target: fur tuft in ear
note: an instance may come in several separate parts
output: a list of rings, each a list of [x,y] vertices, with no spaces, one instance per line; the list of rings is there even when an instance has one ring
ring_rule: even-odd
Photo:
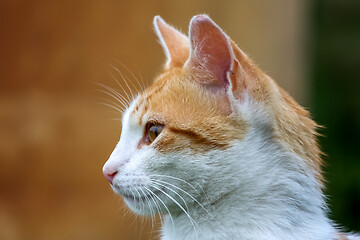
[[[167,60],[165,67],[168,69],[174,67],[182,67],[187,59],[189,55],[189,41],[188,37],[168,24],[159,16],[155,16],[153,22],[155,29],[155,31],[159,39],[165,53]]]
[[[198,15],[193,17],[190,23],[189,31],[190,45],[190,57],[185,65],[195,70],[203,71],[211,74],[214,79],[210,82],[204,82],[202,83],[212,88],[219,88],[228,86],[230,82],[228,78],[228,73],[232,73],[235,56],[228,37],[215,22],[214,22],[206,15]]]

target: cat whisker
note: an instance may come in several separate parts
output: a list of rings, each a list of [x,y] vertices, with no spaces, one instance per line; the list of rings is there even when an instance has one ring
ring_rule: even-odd
[[[153,183],[169,190],[172,192],[173,192],[178,196],[179,196],[184,203],[185,206],[187,211],[189,211],[188,205],[187,204],[183,197],[178,193],[174,190],[167,186],[163,184],[153,180]]]
[[[160,210],[155,200],[154,199],[149,192],[145,191],[141,189],[139,190],[144,194],[149,210],[150,208],[151,216],[151,221],[152,231],[150,233],[150,239],[153,232],[154,226],[154,220],[156,216],[156,213],[154,208],[155,207],[158,213],[160,212]],[[163,221],[161,216],[160,214],[160,219],[162,225],[163,223]],[[153,207],[151,203],[151,200],[154,205],[154,207]],[[150,194],[150,197],[148,197],[149,195]]]
[[[123,86],[122,86],[114,75],[109,71],[110,76],[113,78],[113,79],[118,85],[125,94],[127,98],[126,98],[127,100],[128,105],[130,103],[130,99],[132,99],[131,96],[128,95],[127,90],[125,90]]]
[[[137,229],[138,221],[138,217],[140,217],[136,214],[135,213],[135,217],[132,223],[132,226],[136,225],[135,226]],[[135,202],[135,195],[133,191],[131,190],[130,189],[131,195],[132,197],[133,195],[133,199]]]
[[[115,59],[113,59],[129,72],[136,81],[138,85],[141,89],[143,92],[145,88],[145,85],[143,81],[142,80],[143,85],[144,86],[142,86],[137,78],[129,68],[121,62],[119,60]],[[116,70],[120,71],[119,69]],[[133,86],[137,89],[134,85]],[[142,79],[142,76],[141,77]]]
[[[120,118],[112,118],[109,120],[114,121],[120,121],[121,123],[122,119]]]
[[[146,187],[144,186],[145,189],[153,196],[157,198],[164,207],[168,213],[173,227],[173,231],[175,232],[175,226],[173,218],[170,211],[169,210],[165,203],[152,191]]]
[[[208,197],[206,193],[203,188],[198,182],[194,181],[194,183],[196,183],[198,185],[206,199],[208,199]]]
[[[204,209],[209,216],[214,219],[214,218],[208,210],[196,199],[190,194],[181,188],[177,186],[167,182],[159,180],[156,180],[152,179],[153,182],[160,182],[171,186],[181,191],[187,195],[192,199],[203,209]]]
[[[105,84],[94,82],[92,83],[102,88],[100,89],[96,89],[94,90],[105,94],[116,100],[116,102],[118,102],[125,108],[127,108],[129,105],[129,101],[117,91],[115,89],[105,85]]]
[[[124,74],[123,75],[119,69],[112,65],[109,66],[112,67],[121,77],[125,83],[127,87],[130,92],[132,99],[134,99],[135,95],[133,92],[133,91],[129,85],[128,82],[129,81],[135,89],[137,89],[135,85],[134,85],[132,81],[130,81]]]
[[[144,92],[146,87],[145,88],[145,83],[142,75],[140,71],[138,71],[140,76],[140,80],[142,85],[140,85],[143,92]]]
[[[154,175],[150,175],[150,177],[162,177],[169,178],[180,181],[186,184],[192,188],[197,192],[199,193],[199,192],[193,185],[186,181],[182,179],[175,177],[167,175],[162,175],[156,174]],[[204,193],[204,191],[200,185],[200,184],[197,183],[202,190]]]
[[[131,81],[127,75],[122,73],[121,70],[113,65],[110,65],[110,67],[118,73],[123,79],[126,83],[129,82],[130,82],[131,86],[136,90],[138,91],[138,89],[133,82],[134,81]],[[129,90],[131,91],[132,89],[130,88]],[[130,72],[129,69],[128,71]],[[135,76],[134,78],[136,79]]]
[[[146,193],[144,190],[140,189],[140,190],[143,194],[145,198],[149,208],[150,208],[151,213],[150,218],[151,216],[152,220],[155,218],[156,214],[156,213],[150,201],[151,200],[153,200],[152,196],[148,197],[149,195],[149,193]],[[153,221],[152,222],[152,228],[153,226]]]
[[[100,103],[104,103],[112,105],[112,106],[117,108],[119,109],[121,113],[123,113],[125,109],[123,105],[121,103],[120,105],[116,102],[112,101],[112,100],[100,97],[97,97],[97,99],[104,101],[102,102],[98,102]]]
[[[114,89],[108,86],[101,84],[98,85],[100,86],[107,90],[108,91],[101,90],[101,89],[97,91],[107,94],[108,95],[109,95],[114,98],[122,104],[123,104],[125,108],[129,106],[130,102],[118,92]]]
[[[140,232],[142,232],[146,222],[145,220],[146,220],[145,218],[141,218],[141,227]],[[140,201],[141,203],[141,207],[143,212],[145,211],[145,207],[146,199],[145,197],[145,201]],[[138,190],[139,189],[135,189],[137,195],[139,199],[142,199],[142,196]]]
[[[99,103],[99,104],[107,106],[113,109],[122,114],[124,112],[122,110],[116,107],[106,103]]]
[[[198,227],[198,225],[185,209],[181,206],[181,204],[168,194],[160,188],[156,187],[158,186],[152,185],[152,187],[161,192],[176,204],[186,215],[189,219],[193,227],[195,232],[196,232],[196,227]]]
[[[139,231],[143,232],[145,224],[146,224],[146,218],[141,218],[141,230]],[[146,201],[146,199],[145,197],[145,201],[141,201],[141,208],[143,209],[142,211],[144,212],[146,208],[145,203],[148,204]],[[136,191],[138,195],[140,200],[142,197],[142,196],[139,192],[137,188]]]
[[[108,95],[113,96],[113,98],[119,102],[124,108],[127,108],[129,106],[129,102],[115,90],[111,88],[110,89],[109,91],[108,89]]]
[[[152,206],[151,205],[150,201],[148,197],[145,192],[141,189],[139,189],[142,193],[145,198],[145,202],[147,205],[150,211],[151,222],[152,228],[153,230],[154,226],[154,222],[155,212]],[[140,195],[139,198],[141,198]]]
[[[159,215],[161,224],[163,225],[164,223],[163,217],[161,213],[160,207],[157,201],[155,201],[153,193],[148,191],[148,190],[145,189],[146,191],[150,196],[150,198],[149,199],[153,201],[151,202],[153,202],[158,214]],[[156,216],[156,214],[154,214],[154,219]]]
[[[103,101],[102,103],[104,103],[111,104],[111,105],[120,109],[121,109],[121,112],[123,112],[124,108],[123,110],[123,106],[118,104],[118,103],[106,98],[98,97],[95,98]],[[102,102],[98,102],[100,103]]]

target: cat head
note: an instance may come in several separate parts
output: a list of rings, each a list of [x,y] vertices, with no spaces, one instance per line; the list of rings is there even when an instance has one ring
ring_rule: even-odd
[[[299,158],[299,168],[307,169],[320,179],[320,169],[319,152],[314,139],[315,123],[308,118],[308,114],[269,77],[261,71],[207,15],[199,15],[192,18],[189,28],[189,36],[185,35],[166,23],[158,15],[154,19],[155,30],[167,58],[163,71],[155,80],[153,84],[132,102],[123,115],[120,140],[103,169],[104,174],[110,182],[114,191],[123,196],[128,206],[135,212],[141,214],[149,214],[182,211],[191,204],[207,201],[215,201],[225,194],[248,184],[254,187],[259,176],[268,177],[268,169],[283,163],[271,160],[277,154],[282,157],[289,153]],[[284,169],[289,163],[284,163]]]

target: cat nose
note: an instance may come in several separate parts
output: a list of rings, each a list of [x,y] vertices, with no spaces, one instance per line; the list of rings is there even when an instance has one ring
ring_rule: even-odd
[[[110,183],[111,185],[113,181],[113,179],[118,172],[118,171],[107,168],[104,168],[103,171],[103,173],[106,178]]]

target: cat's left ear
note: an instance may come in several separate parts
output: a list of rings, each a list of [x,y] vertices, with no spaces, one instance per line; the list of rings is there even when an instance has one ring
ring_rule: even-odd
[[[189,29],[190,47],[190,55],[185,65],[187,67],[191,70],[199,73],[203,76],[198,79],[204,85],[214,90],[221,89],[225,89],[230,83],[231,79],[230,74],[233,74],[234,60],[235,59],[233,50],[229,38],[218,25],[214,22],[206,15],[197,15],[192,18]]]
[[[189,54],[189,41],[188,37],[168,24],[159,16],[155,16],[153,21],[156,33],[159,39],[165,53],[167,60],[165,67],[167,69],[174,67],[182,67],[188,58]]]

